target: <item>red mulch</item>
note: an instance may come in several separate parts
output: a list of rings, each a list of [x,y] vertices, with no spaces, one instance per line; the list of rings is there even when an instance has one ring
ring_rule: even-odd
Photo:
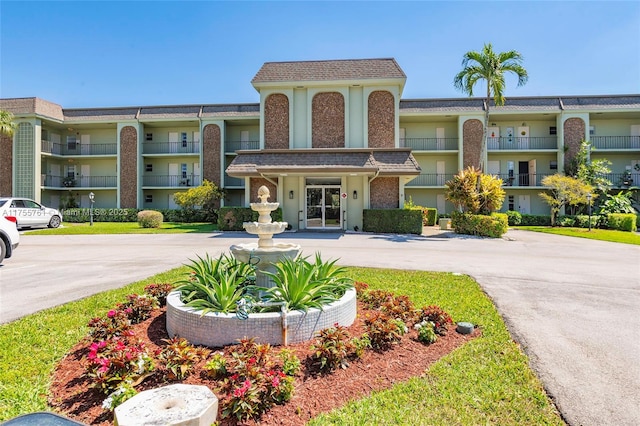
[[[351,362],[349,367],[332,373],[319,375],[306,369],[305,360],[310,353],[309,348],[311,342],[289,345],[302,361],[303,369],[296,379],[292,400],[284,405],[274,407],[259,419],[242,425],[303,425],[310,419],[323,412],[327,412],[344,405],[350,400],[359,399],[375,391],[390,388],[394,384],[423,374],[429,365],[480,334],[477,329],[472,335],[462,335],[455,332],[453,325],[448,334],[428,346],[417,341],[415,331],[411,330],[403,338],[401,343],[384,352],[366,351],[362,358]],[[106,426],[113,423],[113,414],[100,407],[106,396],[90,387],[91,381],[84,376],[83,357],[87,355],[90,342],[82,341],[75,346],[58,365],[53,375],[49,401],[50,405],[65,415],[86,424]],[[132,327],[137,337],[144,341],[148,349],[152,351],[165,345],[162,339],[168,338],[165,326],[165,308],[155,311],[151,318]],[[208,385],[215,393],[216,381],[208,378],[204,372],[192,375],[180,383]],[[139,391],[170,384],[161,378],[161,374],[154,374],[137,387]],[[349,330],[352,336],[360,336],[363,331],[362,321],[364,310],[359,304],[359,316]],[[239,424],[233,419],[220,419],[220,424],[230,426]],[[201,371],[206,361],[202,361],[195,371]]]

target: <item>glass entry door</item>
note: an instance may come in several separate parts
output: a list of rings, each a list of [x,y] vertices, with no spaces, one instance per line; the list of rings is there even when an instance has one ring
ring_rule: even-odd
[[[328,186],[307,186],[306,191],[306,228],[310,229],[319,228],[340,229],[342,225],[342,214],[340,192],[340,186]]]

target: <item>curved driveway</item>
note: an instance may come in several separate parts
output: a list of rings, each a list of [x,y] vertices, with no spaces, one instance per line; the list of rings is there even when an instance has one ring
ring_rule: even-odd
[[[277,239],[300,244],[306,256],[320,250],[326,260],[338,258],[341,265],[458,272],[473,276],[493,300],[512,334],[530,358],[531,364],[569,425],[640,425],[640,247],[636,246],[511,230],[503,240],[466,238],[449,233],[430,237],[397,235],[292,233],[281,234]],[[22,236],[21,245],[13,257],[0,266],[0,324],[25,315],[105,290],[122,286],[187,262],[189,258],[206,253],[216,256],[233,244],[256,241],[254,237],[241,233],[217,234],[104,235],[96,236]]]

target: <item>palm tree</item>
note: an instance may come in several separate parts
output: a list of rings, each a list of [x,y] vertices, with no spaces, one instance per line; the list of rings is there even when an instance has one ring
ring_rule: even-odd
[[[0,134],[3,134],[7,136],[13,136],[16,126],[16,125],[13,121],[13,115],[10,111],[0,110]]]
[[[505,74],[510,71],[518,76],[518,87],[524,85],[528,79],[527,71],[521,65],[523,58],[521,54],[515,50],[499,53],[494,53],[491,43],[485,44],[481,52],[473,51],[465,53],[462,63],[463,69],[454,77],[454,86],[459,90],[463,91],[473,97],[473,88],[479,80],[485,80],[487,84],[484,120],[483,139],[480,157],[480,169],[484,172],[486,168],[487,142],[487,129],[489,121],[489,103],[492,95],[496,106],[504,105]]]

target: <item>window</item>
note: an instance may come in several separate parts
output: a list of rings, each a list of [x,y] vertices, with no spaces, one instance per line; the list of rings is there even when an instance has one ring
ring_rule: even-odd
[[[182,147],[185,148],[187,147],[187,134],[186,132],[182,132],[181,135]]]
[[[558,167],[557,162],[558,161],[552,160],[550,162],[550,166],[549,166],[551,170],[557,170]]]
[[[76,136],[67,136],[67,149],[71,150],[75,150],[76,148],[77,141]]]
[[[150,193],[149,195],[145,195],[145,203],[152,203],[153,201],[153,197]]]
[[[76,166],[74,165],[69,165],[71,166],[67,166],[67,177],[70,178],[75,178],[76,174]]]
[[[549,128],[549,134],[552,135],[557,135],[557,128],[556,126],[552,126],[550,127]]]
[[[146,164],[145,167],[145,171],[148,172],[152,172],[153,170],[153,164]]]
[[[513,195],[509,195],[508,198],[508,210],[510,211],[514,211],[515,209],[515,204],[514,197]]]
[[[589,129],[589,135],[591,136],[595,135],[595,126],[590,126]]]
[[[181,164],[181,175],[183,179],[186,179],[187,177],[187,165],[188,164],[185,163]]]
[[[145,140],[148,141],[152,141],[153,139],[153,134],[151,133],[146,133]]]

